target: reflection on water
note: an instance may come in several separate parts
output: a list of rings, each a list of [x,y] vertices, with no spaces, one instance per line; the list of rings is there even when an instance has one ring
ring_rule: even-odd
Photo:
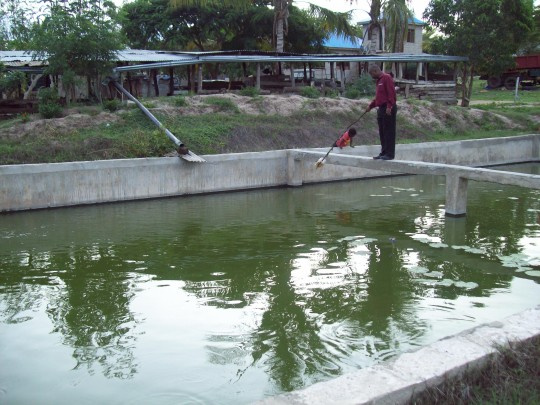
[[[503,317],[539,303],[540,237],[540,192],[513,187],[469,182],[467,218],[444,217],[444,177],[411,176],[312,186],[295,189],[271,190],[22,213],[0,216],[0,364],[7,365],[0,368],[0,399],[11,403],[91,401],[129,403],[247,403],[274,394],[299,388],[369,365],[475,325]],[[531,165],[519,170],[538,170]]]

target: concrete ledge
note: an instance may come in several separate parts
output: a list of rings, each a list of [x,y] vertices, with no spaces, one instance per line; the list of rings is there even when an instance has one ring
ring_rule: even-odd
[[[507,345],[511,342],[522,341],[540,335],[540,306],[511,316],[499,322],[482,325],[443,339],[413,352],[402,354],[394,360],[350,373],[329,381],[315,384],[303,390],[266,399],[257,403],[261,405],[319,405],[337,404],[341,405],[354,404],[402,404],[409,400],[413,393],[438,385],[446,378],[460,375],[468,369],[481,366],[492,355],[497,352],[498,347]]]
[[[0,212],[122,201],[283,186],[301,186],[302,184],[365,178],[392,175],[383,166],[363,167],[346,167],[339,165],[325,164],[323,169],[316,169],[313,162],[289,158],[295,151],[280,150],[276,151],[213,155],[205,155],[206,163],[190,163],[177,158],[153,158],[61,163],[0,166]],[[535,161],[539,159],[540,134],[469,141],[439,142],[397,145],[396,151],[398,159],[469,166],[481,166]],[[370,157],[379,153],[380,147],[373,145],[335,150],[337,155],[350,155]],[[312,151],[327,152],[326,148],[312,149]]]

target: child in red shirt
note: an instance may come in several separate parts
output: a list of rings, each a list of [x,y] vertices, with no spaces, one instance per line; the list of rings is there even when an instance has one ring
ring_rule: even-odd
[[[346,146],[350,146],[351,148],[355,147],[352,144],[352,140],[356,134],[357,132],[355,128],[351,128],[343,134],[334,144],[333,147],[338,147],[341,149]]]

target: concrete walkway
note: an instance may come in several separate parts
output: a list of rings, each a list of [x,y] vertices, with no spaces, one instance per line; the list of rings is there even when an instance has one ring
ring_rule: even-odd
[[[324,161],[330,164],[377,170],[396,174],[400,173],[413,174],[442,175],[446,176],[446,215],[453,216],[462,216],[466,214],[468,180],[484,181],[536,189],[540,189],[540,175],[536,175],[505,171],[482,168],[476,168],[451,164],[418,161],[396,160],[389,161],[379,160],[374,160],[370,157],[347,155],[329,154]],[[322,152],[302,151],[292,152],[295,159],[300,160],[316,161],[326,155]]]
[[[404,404],[411,398],[412,394],[442,383],[444,379],[460,375],[467,370],[483,365],[499,348],[513,342],[522,341],[540,334],[540,306],[509,317],[501,321],[478,326],[453,336],[442,339],[417,351],[403,354],[393,360],[341,376],[333,380],[315,384],[303,390],[266,399],[257,403],[261,405],[324,405],[337,404],[341,405],[356,404]]]

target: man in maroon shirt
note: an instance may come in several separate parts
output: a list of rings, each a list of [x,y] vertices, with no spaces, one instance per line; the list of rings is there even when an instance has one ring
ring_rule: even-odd
[[[376,80],[376,93],[375,97],[367,107],[367,112],[378,106],[377,118],[381,148],[381,153],[373,159],[391,160],[394,159],[395,153],[396,129],[396,119],[397,111],[395,85],[392,76],[386,73],[382,72],[378,65],[371,64],[368,71],[372,78]]]

